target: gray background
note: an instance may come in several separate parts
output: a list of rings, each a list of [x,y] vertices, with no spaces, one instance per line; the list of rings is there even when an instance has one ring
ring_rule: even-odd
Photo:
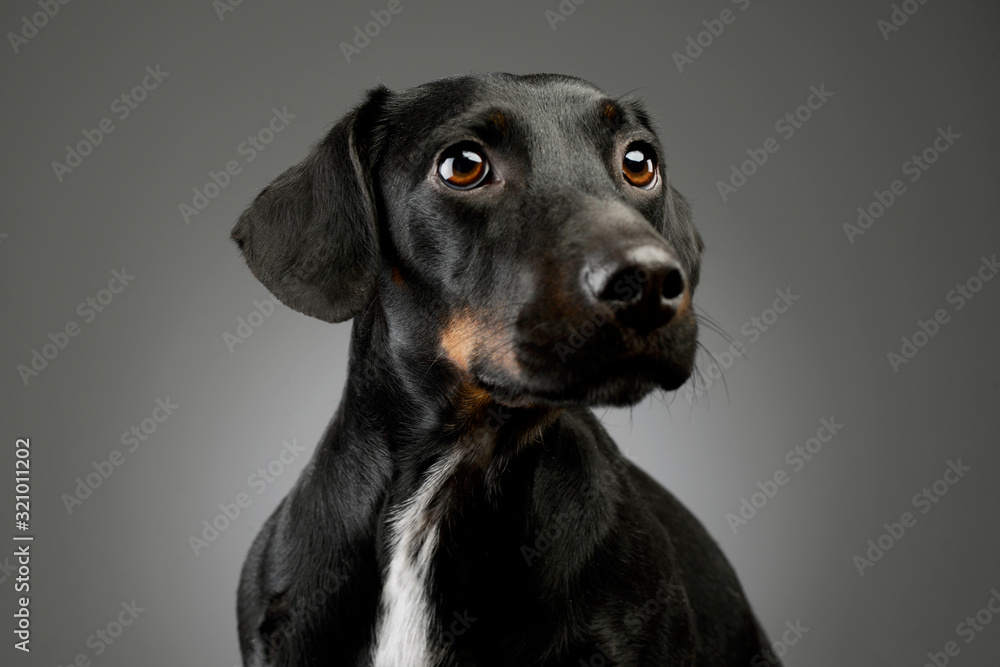
[[[702,393],[647,400],[631,411],[599,411],[622,447],[694,510],[731,558],[770,637],[779,641],[787,621],[810,628],[784,655],[788,665],[922,665],[951,640],[959,643],[952,665],[1000,665],[1000,618],[966,642],[956,626],[985,607],[1000,579],[998,456],[1000,280],[990,281],[958,312],[945,296],[1000,249],[997,215],[997,3],[930,0],[885,40],[876,22],[892,14],[891,2],[671,2],[585,1],[553,29],[547,16],[559,3],[410,2],[349,64],[339,47],[388,3],[244,2],[222,17],[207,0],[183,3],[68,3],[15,53],[8,40],[2,53],[4,158],[0,259],[4,345],[0,348],[3,467],[0,541],[13,536],[13,450],[16,437],[32,438],[32,653],[12,650],[13,578],[0,569],[3,664],[63,666],[82,653],[96,665],[234,665],[238,660],[234,606],[238,569],[253,536],[306,463],[302,454],[258,494],[247,479],[294,438],[310,452],[340,399],[350,324],[327,325],[280,307],[231,352],[224,339],[267,293],[244,266],[227,234],[239,212],[266,183],[290,164],[376,81],[398,90],[446,75],[471,71],[560,72],[583,76],[615,96],[635,89],[660,121],[672,180],[691,200],[708,248],[697,304],[748,350]],[[70,515],[62,499],[112,451],[166,397],[180,407]],[[941,307],[952,317],[911,361],[894,372],[886,357]],[[242,491],[253,503],[197,557],[187,540]],[[770,136],[781,148],[725,202],[716,184]],[[853,244],[842,228],[897,178],[907,191]],[[177,209],[233,158],[243,169],[188,225]],[[72,319],[81,331],[27,386],[16,370]],[[107,116],[116,128],[60,183],[51,166]],[[908,510],[918,519],[883,557],[860,576],[853,560]],[[728,7],[736,19],[680,72],[671,56]],[[725,519],[780,469],[790,478],[736,534]],[[774,122],[806,102],[812,85],[835,93],[790,139],[777,133]],[[275,106],[296,116],[251,163],[237,151],[240,142],[267,125]],[[958,459],[972,468],[924,515],[911,500]],[[901,168],[950,126],[960,137],[916,183]],[[845,426],[798,472],[784,458],[831,417]],[[134,599],[144,611],[100,656],[87,639]],[[109,106],[157,65],[169,75],[122,121]],[[122,266],[136,278],[90,323],[76,305],[99,292]],[[786,288],[800,299],[756,340],[743,328]],[[19,0],[2,5],[0,29],[17,32],[39,5]],[[718,355],[728,341],[706,329],[701,340]]]

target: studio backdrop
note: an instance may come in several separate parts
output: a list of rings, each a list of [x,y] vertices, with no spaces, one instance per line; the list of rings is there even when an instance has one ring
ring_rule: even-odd
[[[399,90],[445,76],[474,72],[554,72],[584,77],[612,95],[642,99],[657,122],[672,183],[689,199],[706,246],[696,307],[718,327],[702,327],[697,375],[678,391],[649,398],[633,408],[595,410],[628,457],[677,495],[701,520],[732,562],[775,650],[788,665],[996,665],[1000,659],[1000,440],[1000,251],[997,95],[999,7],[984,0],[806,2],[747,0],[473,2],[409,0],[334,3],[209,0],[165,3],[13,0],[3,3],[3,189],[0,245],[2,284],[0,539],[0,664],[16,666],[237,665],[235,586],[249,543],[306,464],[341,399],[351,323],[326,324],[281,306],[250,273],[228,235],[241,210],[377,83]]]

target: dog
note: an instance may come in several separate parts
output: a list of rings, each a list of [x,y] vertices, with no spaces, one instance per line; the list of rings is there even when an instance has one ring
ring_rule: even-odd
[[[691,376],[698,326],[692,304],[703,247],[686,200],[670,184],[651,116],[637,100],[612,98],[584,80],[562,75],[493,73],[445,78],[399,92],[376,86],[304,158],[265,187],[240,217],[231,234],[253,274],[285,305],[330,323],[353,319],[348,375],[339,407],[307,467],[258,534],[241,571],[237,602],[240,646],[245,666],[370,665],[374,667],[648,665],[724,666],[777,663],[731,567],[709,534],[679,501],[623,456],[589,408],[632,405],[655,390],[674,391]]]

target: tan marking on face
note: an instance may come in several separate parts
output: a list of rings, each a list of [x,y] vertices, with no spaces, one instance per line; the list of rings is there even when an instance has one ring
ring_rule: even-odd
[[[394,283],[401,286],[405,283],[402,274],[400,270],[396,265],[391,268],[391,278]]]
[[[472,355],[482,334],[481,326],[473,318],[466,314],[462,314],[451,318],[443,331],[441,337],[441,347],[446,358],[464,372],[468,372]]]
[[[455,432],[464,434],[460,440],[464,465],[469,471],[486,469],[497,453],[504,452],[511,454],[538,441],[544,428],[551,424],[561,413],[561,409],[538,406],[523,402],[517,406],[501,403],[486,390],[464,381],[458,388],[454,398],[456,410]],[[501,432],[506,433],[503,438],[498,437]]]
[[[677,309],[674,319],[679,319],[685,315],[691,304],[691,291],[685,288],[682,300]]]
[[[457,396],[455,400],[455,404],[460,419],[469,420],[481,420],[487,408],[492,400],[492,397],[487,390],[469,383],[463,383],[460,388]]]
[[[611,102],[607,102],[604,107],[603,112],[603,116],[608,120],[615,120],[619,114],[617,106]]]
[[[488,122],[493,125],[500,134],[505,134],[507,127],[507,119],[502,111],[496,110],[491,113],[487,118]]]
[[[516,377],[519,370],[519,364],[506,331],[497,324],[492,324],[477,317],[467,309],[452,316],[442,333],[440,345],[445,357],[463,372],[469,373],[473,361],[477,358],[484,358],[490,366],[502,369]]]

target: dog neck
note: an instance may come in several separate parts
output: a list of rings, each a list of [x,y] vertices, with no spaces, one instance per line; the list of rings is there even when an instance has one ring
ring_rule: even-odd
[[[407,481],[411,491],[428,468],[444,457],[456,453],[462,467],[472,467],[492,477],[494,471],[526,448],[539,441],[545,428],[558,418],[560,410],[549,406],[527,405],[513,406],[499,402],[466,372],[441,355],[438,336],[430,327],[422,328],[418,324],[405,327],[389,320],[377,299],[364,314],[356,319],[352,333],[350,364],[345,392],[345,417],[359,426],[363,424],[381,434],[397,474],[397,481]]]

